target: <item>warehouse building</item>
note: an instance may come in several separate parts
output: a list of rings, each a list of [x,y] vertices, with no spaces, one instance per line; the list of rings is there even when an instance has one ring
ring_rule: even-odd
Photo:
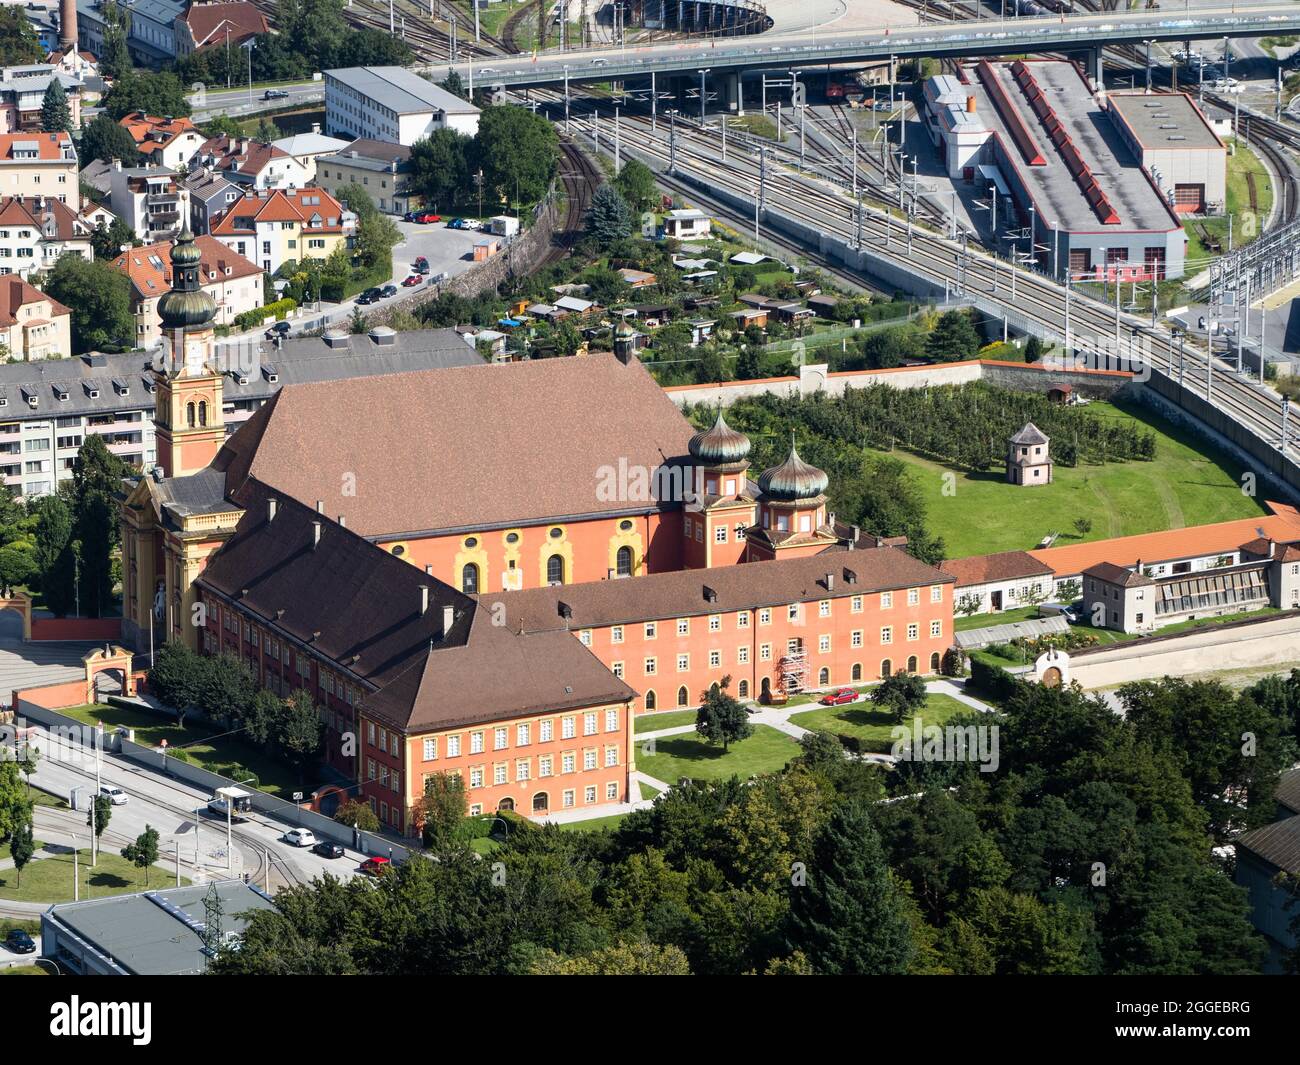
[[[1059,278],[1138,281],[1183,276],[1186,242],[1181,222],[1141,161],[1075,65],[1060,61],[992,63],[987,60],[961,68],[958,75],[930,79],[926,86],[927,126],[935,143],[941,147],[951,179],[994,191],[1000,197],[997,221],[1000,249],[1024,258],[1031,254],[1039,268]]]
[[[467,136],[476,135],[480,111],[474,105],[404,68],[392,67],[352,67],[325,71],[326,128],[328,133],[353,139],[366,138],[409,146],[445,127]]]
[[[1184,93],[1113,93],[1108,96],[1108,108],[1115,126],[1128,147],[1177,214],[1221,214],[1225,208],[1227,151],[1224,145],[1192,98]]]

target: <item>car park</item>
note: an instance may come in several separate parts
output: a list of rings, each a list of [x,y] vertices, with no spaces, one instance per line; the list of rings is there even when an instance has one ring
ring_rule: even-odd
[[[312,853],[328,859],[336,859],[344,856],[344,849],[341,845],[331,841],[321,840],[316,843],[311,849]]]
[[[392,865],[388,858],[379,856],[375,856],[367,859],[360,864],[359,871],[366,875],[373,876],[377,876],[385,869]]]
[[[856,702],[859,698],[859,693],[851,688],[842,688],[826,694],[819,701],[820,705],[833,706]]]
[[[312,831],[304,828],[295,828],[289,830],[281,837],[282,841],[297,847],[314,847],[317,841]]]
[[[4,941],[4,947],[12,954],[32,954],[37,950],[35,942],[29,933],[20,929],[10,929]]]
[[[127,793],[117,786],[109,785],[102,785],[99,793],[101,797],[108,798],[110,802],[113,806],[126,805],[130,799]]]

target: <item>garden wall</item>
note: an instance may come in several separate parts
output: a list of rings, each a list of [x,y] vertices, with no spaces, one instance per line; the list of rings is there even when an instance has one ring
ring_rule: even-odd
[[[59,641],[63,640],[90,641],[104,640],[116,642],[121,640],[122,618],[57,618],[33,617],[31,624],[31,640],[36,641]]]

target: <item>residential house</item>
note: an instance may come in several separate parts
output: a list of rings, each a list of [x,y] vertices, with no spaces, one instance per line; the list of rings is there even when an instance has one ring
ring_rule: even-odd
[[[25,279],[35,271],[50,269],[63,254],[76,254],[89,261],[93,259],[91,240],[92,227],[69,207],[56,199],[37,197],[0,197],[0,275],[15,274]]]
[[[663,233],[665,237],[680,240],[697,239],[707,237],[711,234],[711,217],[697,209],[675,209],[667,212],[663,220]]]
[[[308,171],[300,161],[271,144],[254,140],[248,137],[232,137],[226,133],[204,141],[193,158],[193,164],[213,172],[242,187],[262,190],[277,188],[297,188],[306,185],[309,180]]]
[[[336,154],[317,157],[316,183],[335,196],[344,185],[355,183],[366,189],[380,212],[401,216],[424,205],[422,197],[409,191],[411,147],[362,137],[352,141]]]
[[[251,38],[269,32],[269,24],[264,14],[252,3],[241,0],[206,2],[195,0],[173,22],[175,54],[180,58],[211,47],[236,48]]]
[[[306,181],[314,181],[317,175],[318,159],[323,156],[332,156],[347,148],[349,142],[338,138],[325,136],[321,133],[319,124],[314,124],[311,132],[284,137],[272,142],[274,148],[295,160],[299,164],[306,176]]]
[[[129,132],[147,164],[179,170],[189,164],[191,159],[204,143],[204,136],[189,118],[158,117],[139,112],[132,112],[118,121]]]
[[[62,72],[50,64],[5,67],[0,72],[0,133],[43,130],[41,115],[45,95],[51,84],[57,80],[65,90],[72,128],[79,128],[81,120],[81,85],[77,78]]]
[[[110,199],[111,209],[140,239],[153,242],[173,237],[188,223],[190,214],[190,190],[179,181],[174,170],[163,167],[122,168],[120,161],[115,160]]]
[[[213,298],[216,308],[215,325],[230,325],[238,315],[263,305],[263,282],[261,268],[209,235],[198,235],[193,242],[201,253],[199,277],[201,289]],[[131,307],[136,319],[136,344],[145,348],[152,347],[161,336],[157,302],[171,287],[170,241],[129,249],[112,261],[113,267],[127,275],[132,284]]]
[[[78,179],[78,159],[72,139],[66,131],[53,132],[0,134],[0,196],[42,197],[59,199],[75,211],[80,209],[81,201]]]
[[[208,234],[216,220],[242,198],[244,190],[223,176],[202,166],[189,171],[182,182],[190,192],[190,227],[194,234]]]
[[[20,278],[11,276],[0,278],[0,345],[3,345],[5,358],[26,361],[69,358],[71,354],[70,310]]]
[[[1009,551],[949,560],[941,563],[939,568],[955,577],[954,613],[960,615],[1000,612],[1051,599],[1055,588],[1052,568],[1025,551]],[[996,620],[990,618],[989,625],[995,624]]]
[[[347,210],[331,195],[317,187],[251,191],[233,205],[212,229],[212,235],[232,250],[256,263],[267,273],[275,274],[286,262],[326,258],[338,247],[346,245],[356,226],[356,216]]]

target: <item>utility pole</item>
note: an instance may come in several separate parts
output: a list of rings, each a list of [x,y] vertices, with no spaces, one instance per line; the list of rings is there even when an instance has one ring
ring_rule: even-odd
[[[765,205],[766,185],[766,147],[760,144],[759,151],[759,193],[756,204],[755,215],[755,241],[758,242],[761,211]]]
[[[669,162],[668,171],[670,175],[675,174],[676,148],[676,138],[675,125],[676,109],[670,109],[668,113],[670,120],[669,153]]]
[[[704,123],[707,97],[706,88],[706,76],[711,68],[699,69],[700,79],[700,123],[702,128]]]
[[[614,170],[616,176],[621,168],[620,157],[621,159],[621,138],[620,109],[617,104],[614,109],[614,126],[615,130],[614,141]],[[725,158],[725,141],[724,143],[724,160]]]

